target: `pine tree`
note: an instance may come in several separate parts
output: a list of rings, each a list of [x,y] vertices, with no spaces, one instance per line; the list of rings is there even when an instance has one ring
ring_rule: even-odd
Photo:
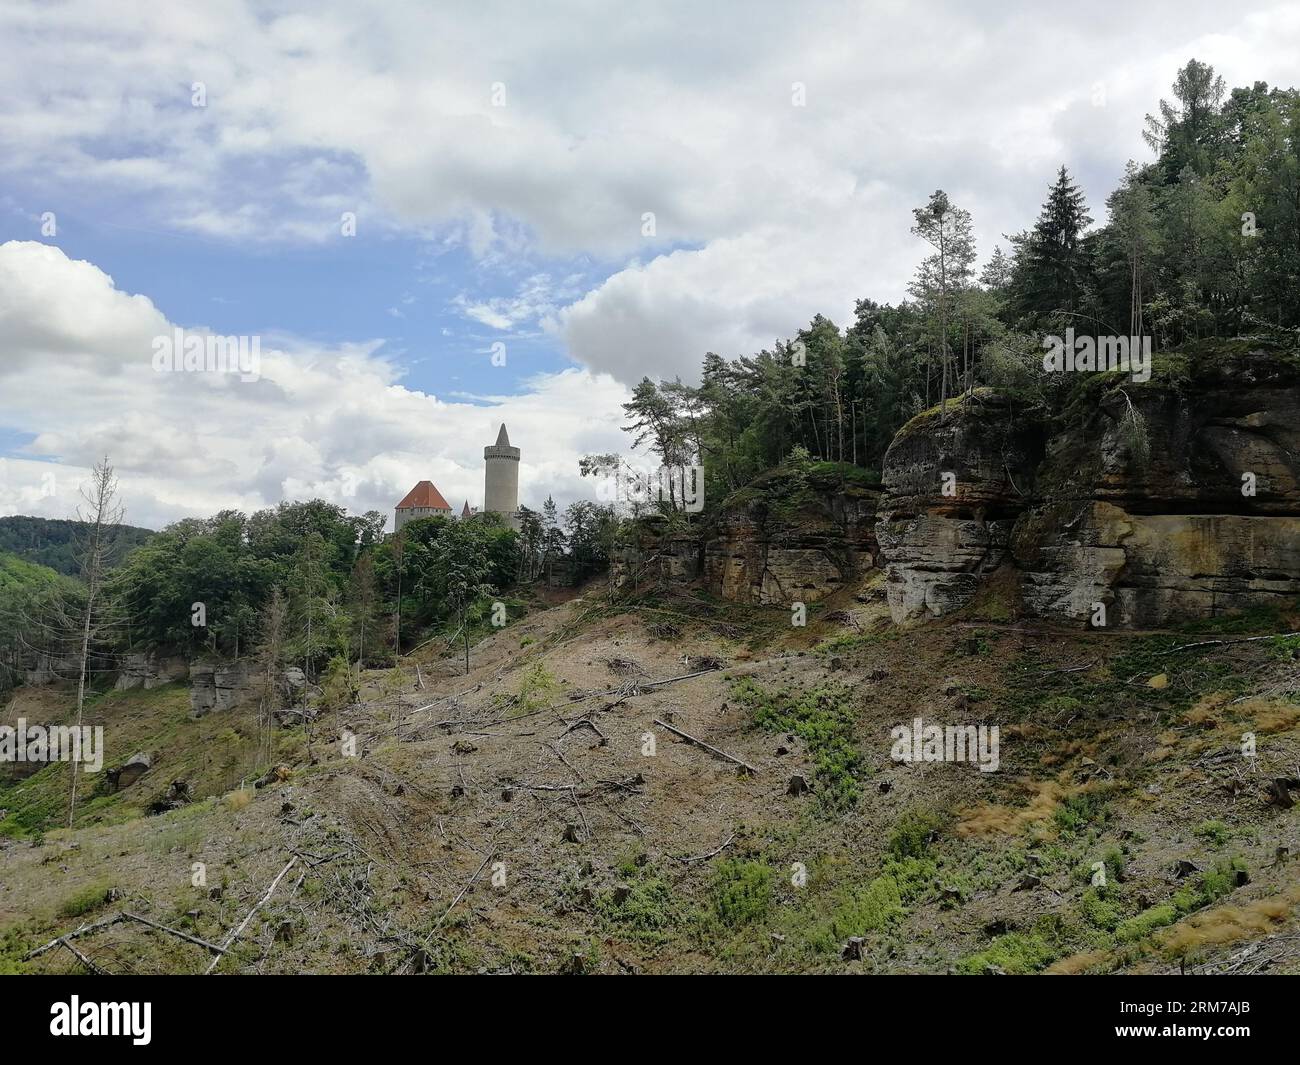
[[[1000,246],[995,246],[992,255],[980,274],[980,284],[990,291],[999,294],[1005,291],[1010,284],[1012,276],[1013,263],[1010,257],[1003,252]]]
[[[565,536],[559,525],[558,508],[552,497],[548,496],[543,505],[541,524],[543,557],[549,580],[553,575],[554,561],[563,555]]]
[[[1145,328],[1144,315],[1145,302],[1154,285],[1154,272],[1158,233],[1152,193],[1133,161],[1127,164],[1122,184],[1107,200],[1110,216],[1111,237],[1124,259],[1129,291],[1127,324],[1130,337],[1142,336]]]
[[[1193,59],[1178,71],[1172,87],[1176,103],[1159,100],[1159,118],[1147,114],[1144,138],[1150,147],[1158,152],[1166,183],[1175,182],[1187,166],[1199,176],[1207,176],[1213,169],[1221,153],[1225,130],[1220,115],[1220,108],[1225,92],[1225,83],[1212,66]]]
[[[914,296],[931,308],[938,321],[938,341],[942,375],[941,408],[946,414],[946,404],[949,393],[949,328],[958,294],[969,284],[976,253],[970,213],[954,206],[942,190],[936,190],[924,207],[913,209],[915,223],[911,231],[931,245],[936,251],[922,262],[910,290]]]
[[[304,538],[293,562],[290,605],[294,628],[299,642],[305,675],[308,680],[315,679],[315,662],[334,649],[333,626],[336,619],[335,593],[325,558],[326,544],[320,532],[313,529]]]
[[[1084,193],[1072,180],[1065,166],[1061,166],[1032,232],[1015,239],[1018,244],[1012,291],[1016,311],[1032,325],[1054,318],[1072,318],[1080,309],[1092,269],[1082,235],[1092,220],[1087,208]]]
[[[281,697],[281,679],[285,656],[288,620],[288,605],[280,588],[275,586],[263,607],[260,618],[260,642],[255,653],[255,660],[261,683],[259,718],[261,737],[259,744],[259,759],[264,764],[270,762],[274,715],[279,706]]]
[[[380,605],[378,589],[370,551],[363,550],[357,559],[348,588],[347,603],[352,642],[356,648],[356,661],[358,668],[364,668],[367,639],[378,626],[377,616]]]

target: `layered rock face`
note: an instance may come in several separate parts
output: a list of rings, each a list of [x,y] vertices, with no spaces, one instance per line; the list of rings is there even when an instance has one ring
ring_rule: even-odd
[[[1151,627],[1267,604],[1291,604],[1300,594],[1300,370],[1293,359],[1261,351],[1179,361],[1175,374],[1135,386],[1124,376],[1079,382],[1059,415],[1026,416],[1000,397],[985,393],[963,402],[946,420],[931,412],[905,427],[887,453],[883,471],[886,492],[878,534],[887,562],[891,611],[896,620],[943,614],[968,602],[993,570],[1005,565],[1017,580],[1020,610],[1031,615],[1084,624],[1101,615],[1108,626]],[[956,472],[956,495],[942,496],[942,471]],[[1132,429],[1135,411],[1146,431]]]
[[[25,684],[32,686],[40,686],[54,683],[61,680],[75,679],[80,671],[81,664],[79,656],[70,654],[64,655],[55,655],[43,652],[34,655],[31,664],[24,669],[23,675]]]
[[[648,529],[637,542],[625,544],[613,554],[610,561],[611,583],[617,589],[629,588],[647,580],[669,587],[686,588],[699,578],[701,570],[702,539],[695,534],[661,533]]]
[[[255,668],[251,662],[246,660],[236,663],[225,663],[208,661],[192,663],[189,668],[191,683],[190,699],[191,711],[196,717],[215,711],[229,710],[244,700],[252,697],[258,679]]]
[[[887,452],[882,473],[884,484],[876,533],[886,564],[886,593],[894,621],[944,614],[970,601],[986,576],[1002,564],[1007,555],[1013,527],[1030,500],[1043,446],[1041,424],[1007,399],[984,389],[949,406],[946,416],[934,411],[918,416],[900,430]]]
[[[703,573],[705,586],[712,594],[733,601],[771,605],[815,602],[833,593],[847,581],[876,565],[875,519],[878,493],[869,489],[813,490],[791,500],[766,496],[743,498],[720,515],[704,546]]]
[[[142,687],[147,691],[165,684],[185,679],[189,674],[189,664],[183,657],[163,657],[145,653],[124,656],[115,686],[115,690],[127,690]]]
[[[711,594],[731,601],[771,605],[818,602],[877,563],[878,548],[875,537],[877,489],[843,482],[837,473],[800,479],[786,471],[774,471],[732,497],[709,526],[672,534],[646,525],[639,540],[622,546],[611,560],[611,580],[618,589],[648,580],[670,587],[684,588],[700,582]]]

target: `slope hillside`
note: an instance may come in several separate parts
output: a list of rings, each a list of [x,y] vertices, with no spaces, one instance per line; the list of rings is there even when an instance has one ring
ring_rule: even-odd
[[[74,550],[77,538],[87,528],[84,522],[69,520],[27,516],[0,517],[0,553],[8,552],[24,560],[48,567],[66,576],[74,576],[79,572]],[[120,563],[130,551],[154,535],[153,531],[138,527],[123,525],[115,530],[113,547],[109,557],[113,564]]]
[[[180,709],[182,686],[119,694],[98,704],[115,764],[139,745],[153,753],[153,767],[128,788],[95,797],[73,828],[32,829],[29,814],[10,812],[0,857],[1,966],[43,972],[80,970],[84,963],[60,947],[31,954],[52,938],[89,925],[74,941],[87,961],[109,971],[203,971],[216,957],[218,972],[1091,972],[1234,971],[1297,972],[1294,788],[1300,788],[1300,641],[1294,614],[1264,611],[1201,624],[1197,631],[1102,633],[1002,624],[989,596],[921,629],[891,626],[875,575],[813,607],[807,627],[791,628],[788,613],[693,596],[641,596],[610,603],[597,591],[518,621],[475,647],[468,677],[454,659],[413,661],[400,675],[372,672],[356,708],[320,717],[311,731],[276,729],[268,758],[253,710],[189,720]],[[962,762],[899,762],[892,728],[923,723],[999,726],[997,771]],[[185,775],[193,802],[150,816]],[[275,888],[225,954],[216,952],[273,884]],[[23,693],[5,718],[34,710]],[[1243,734],[1255,737],[1254,758],[1242,755]],[[10,787],[2,802],[21,805],[24,793]]]

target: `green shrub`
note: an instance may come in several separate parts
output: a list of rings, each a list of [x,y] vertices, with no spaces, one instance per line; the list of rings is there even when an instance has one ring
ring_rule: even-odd
[[[1090,888],[1083,894],[1080,903],[1080,911],[1085,921],[1094,927],[1109,932],[1114,931],[1121,922],[1121,911],[1115,903],[1108,900],[1104,889]]]
[[[1036,972],[1055,959],[1057,952],[1043,936],[1035,933],[1011,932],[995,940],[991,946],[980,952],[958,961],[956,968],[957,973],[963,975],[984,975],[993,969],[1009,975],[1020,975]]]
[[[1243,859],[1238,857],[1228,860],[1219,860],[1212,869],[1206,871],[1193,883],[1185,885],[1167,901],[1156,905],[1121,923],[1115,931],[1121,942],[1140,939],[1156,929],[1171,924],[1185,916],[1217,901],[1230,893],[1236,886],[1239,875],[1248,871]]]
[[[854,740],[855,715],[849,690],[841,686],[827,685],[800,691],[769,691],[747,677],[733,682],[732,694],[749,713],[754,724],[770,732],[791,732],[804,740],[814,760],[813,790],[820,807],[827,812],[843,811],[854,805],[859,797],[858,781],[862,760]]]
[[[109,901],[113,886],[104,880],[86,886],[64,899],[57,909],[60,917],[71,918],[79,917],[97,910]]]
[[[1171,924],[1179,918],[1178,909],[1172,903],[1166,902],[1151,907],[1139,914],[1120,923],[1116,929],[1116,937],[1122,942],[1129,942],[1143,938],[1155,929]]]
[[[1198,837],[1203,839],[1215,847],[1222,847],[1231,837],[1231,830],[1227,824],[1219,820],[1210,819],[1203,822],[1194,829],[1194,834]]]
[[[1053,815],[1055,822],[1062,831],[1069,834],[1076,834],[1093,824],[1104,822],[1109,815],[1107,793],[1100,789],[1094,791],[1082,792],[1066,797],[1056,809]]]
[[[901,893],[897,882],[891,876],[878,876],[861,888],[843,894],[834,911],[831,924],[833,934],[838,941],[851,936],[862,936],[885,927],[904,916],[905,912]]]
[[[737,928],[766,918],[771,907],[774,871],[763,862],[727,859],[719,862],[715,870],[712,891],[713,906],[716,917],[724,925],[730,928]]]
[[[888,845],[888,853],[896,860],[925,858],[928,852],[931,838],[943,828],[944,819],[937,811],[926,809],[909,809],[901,815],[892,832]]]
[[[659,875],[647,875],[600,897],[596,904],[597,913],[611,923],[637,934],[656,933],[673,925],[677,917],[671,886]]]
[[[544,708],[550,704],[560,687],[558,680],[541,662],[537,662],[523,673],[517,694],[508,716],[513,717],[522,716]]]

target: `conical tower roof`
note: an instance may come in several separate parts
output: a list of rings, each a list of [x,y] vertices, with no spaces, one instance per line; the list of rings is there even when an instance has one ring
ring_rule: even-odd
[[[510,442],[505,424],[502,422],[496,442],[496,446],[510,446]]]

